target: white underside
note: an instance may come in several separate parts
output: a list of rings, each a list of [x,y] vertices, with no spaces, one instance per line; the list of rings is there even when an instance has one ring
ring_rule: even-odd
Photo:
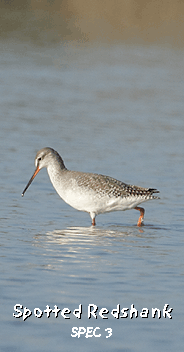
[[[123,211],[134,208],[139,204],[145,201],[145,199],[137,198],[138,197],[118,198],[114,198],[116,197],[109,198],[109,196],[104,196],[100,198],[97,197],[95,192],[91,192],[84,195],[83,193],[81,196],[81,192],[76,192],[78,193],[73,194],[73,192],[67,192],[67,194],[62,197],[61,198],[72,207],[81,211],[85,211],[90,213],[92,212],[96,214],[96,215],[102,213],[114,211]]]
[[[105,213],[113,211],[122,211],[134,208],[139,204],[148,200],[143,197],[132,196],[121,198],[123,197],[111,197],[100,192],[95,191],[84,187],[79,187],[75,179],[73,178],[67,179],[61,180],[54,171],[53,167],[48,167],[47,170],[51,181],[56,191],[63,200],[72,207],[78,210],[88,212],[93,220],[96,215]]]
[[[134,208],[139,204],[146,201],[147,199],[140,197],[131,196],[123,198],[121,197],[110,197],[107,195],[103,195],[93,190],[90,190],[86,188],[79,187],[74,179],[70,180],[70,185],[66,184],[57,183],[57,181],[50,175],[49,175],[52,183],[57,192],[62,199],[68,204],[72,207],[80,211],[88,212],[93,220],[96,215],[108,212],[117,211],[123,211]]]

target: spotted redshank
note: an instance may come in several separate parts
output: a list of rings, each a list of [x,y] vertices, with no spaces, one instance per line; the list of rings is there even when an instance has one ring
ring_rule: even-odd
[[[138,207],[139,204],[148,200],[154,199],[158,199],[158,197],[152,194],[160,192],[158,190],[151,188],[144,188],[124,183],[111,177],[99,174],[71,171],[66,168],[60,155],[54,150],[48,147],[42,149],[36,154],[35,161],[36,170],[22,193],[22,197],[35,177],[42,168],[46,167],[52,184],[59,195],[64,201],[77,210],[88,212],[91,215],[92,225],[95,225],[95,217],[99,214],[114,211],[124,211],[130,209],[135,209],[140,211],[140,215],[138,221],[137,226],[141,226],[143,224],[144,214],[144,208]]]

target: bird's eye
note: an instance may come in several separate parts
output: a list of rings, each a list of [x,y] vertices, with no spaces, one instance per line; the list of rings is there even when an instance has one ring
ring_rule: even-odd
[[[42,158],[40,157],[39,156],[38,161],[41,161]]]

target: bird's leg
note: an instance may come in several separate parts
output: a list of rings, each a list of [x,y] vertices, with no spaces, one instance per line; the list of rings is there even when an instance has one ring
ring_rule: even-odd
[[[144,219],[144,215],[145,211],[144,208],[140,207],[135,207],[135,209],[140,211],[140,216],[137,223],[137,226],[141,227],[143,225]]]
[[[96,225],[95,220],[95,218],[93,218],[92,221],[92,226],[95,226]]]

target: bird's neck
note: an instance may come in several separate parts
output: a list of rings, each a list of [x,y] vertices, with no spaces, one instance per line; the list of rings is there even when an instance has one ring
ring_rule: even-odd
[[[52,184],[57,191],[58,185],[60,185],[62,181],[62,176],[68,171],[64,164],[64,163],[61,157],[59,159],[54,158],[53,161],[52,160],[47,168],[47,171]]]

